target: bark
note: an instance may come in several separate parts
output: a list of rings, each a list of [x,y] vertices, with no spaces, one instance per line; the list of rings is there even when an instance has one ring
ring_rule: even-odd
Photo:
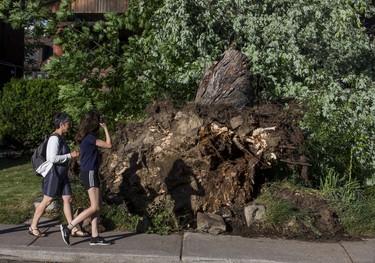
[[[201,83],[197,92],[195,102],[206,105],[213,104],[227,104],[235,106],[237,108],[253,105],[254,99],[254,93],[251,84],[251,79],[249,71],[250,63],[245,55],[238,51],[232,49],[225,52],[222,59],[218,63],[214,63],[210,70],[207,71]]]

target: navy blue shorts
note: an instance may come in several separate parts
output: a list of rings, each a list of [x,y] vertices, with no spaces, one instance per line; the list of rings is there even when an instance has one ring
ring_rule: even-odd
[[[71,185],[68,176],[58,176],[54,173],[49,173],[43,178],[42,185],[42,194],[51,197],[58,197],[64,195],[72,195]]]
[[[88,190],[92,187],[96,187],[98,188],[100,187],[100,183],[98,171],[91,170],[89,171],[81,171],[80,176],[81,181],[85,189]]]

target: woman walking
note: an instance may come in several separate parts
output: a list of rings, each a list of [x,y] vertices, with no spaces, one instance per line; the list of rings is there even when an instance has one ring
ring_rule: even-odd
[[[68,160],[79,156],[79,152],[75,151],[70,152],[70,149],[63,136],[70,131],[72,124],[72,118],[67,114],[62,112],[55,115],[54,122],[55,130],[48,139],[46,153],[46,161],[36,170],[43,176],[42,187],[43,198],[40,204],[36,208],[28,233],[37,237],[43,237],[47,235],[41,232],[38,228],[39,221],[46,209],[52,202],[53,198],[61,196],[63,201],[63,209],[66,220],[69,222],[73,219],[71,201],[72,203],[72,192],[70,182],[68,178]],[[77,236],[85,236],[85,233],[75,228],[74,228],[70,234]]]
[[[75,138],[80,147],[80,153],[81,167],[80,178],[84,188],[88,191],[88,195],[90,200],[90,206],[79,214],[74,220],[69,221],[69,225],[61,225],[60,227],[63,240],[67,245],[71,245],[69,240],[71,231],[78,224],[87,218],[91,216],[91,232],[90,245],[107,245],[112,244],[99,236],[99,221],[101,201],[100,186],[99,173],[100,159],[99,148],[106,148],[108,149],[112,147],[110,135],[104,121],[97,110],[90,110],[82,119],[79,129]],[[98,139],[100,126],[103,128],[105,135],[105,141]]]

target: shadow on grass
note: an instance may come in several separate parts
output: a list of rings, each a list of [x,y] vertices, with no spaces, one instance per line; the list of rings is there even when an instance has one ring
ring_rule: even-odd
[[[23,155],[15,157],[0,157],[0,170],[6,169],[17,166],[22,165],[29,163],[31,166],[31,156],[29,155],[23,154]]]

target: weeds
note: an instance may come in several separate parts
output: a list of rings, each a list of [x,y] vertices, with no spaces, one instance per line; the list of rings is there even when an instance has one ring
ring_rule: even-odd
[[[360,200],[356,200],[349,205],[346,206],[340,210],[340,218],[344,227],[350,236],[360,236],[375,237],[375,209],[374,205],[375,201],[375,188],[372,187],[365,190],[366,194],[365,193],[366,198],[361,198]]]
[[[366,187],[362,186],[359,181],[352,179],[351,168],[351,164],[347,174],[341,175],[330,168],[326,170],[327,172],[320,178],[320,188],[332,205],[339,216],[341,222],[345,230],[349,235],[356,236],[375,236],[375,223],[373,219],[375,216],[375,209],[373,204],[375,203],[375,186]]]
[[[342,176],[338,173],[333,170],[334,169],[329,168],[326,175],[320,178],[320,188],[322,192],[326,195],[331,202],[339,204],[339,206],[347,206],[356,201],[363,198],[363,194],[360,183],[356,180],[352,180],[349,173],[349,178]]]
[[[147,211],[147,217],[150,222],[150,226],[147,233],[154,233],[162,235],[166,235],[173,231],[177,230],[179,227],[178,221],[173,211],[173,202],[168,195],[162,199],[157,202],[152,203],[149,207]]]
[[[136,215],[132,215],[120,206],[111,206],[107,204],[104,204],[102,208],[101,216],[102,218],[102,222],[105,226],[107,230],[113,230],[115,229],[120,230],[135,231],[136,228],[139,221],[140,217]]]
[[[292,204],[284,200],[277,198],[276,199],[273,195],[265,194],[262,199],[266,202],[267,211],[267,215],[265,223],[274,226],[272,227],[280,228],[288,222],[293,216],[298,216],[293,208]]]

